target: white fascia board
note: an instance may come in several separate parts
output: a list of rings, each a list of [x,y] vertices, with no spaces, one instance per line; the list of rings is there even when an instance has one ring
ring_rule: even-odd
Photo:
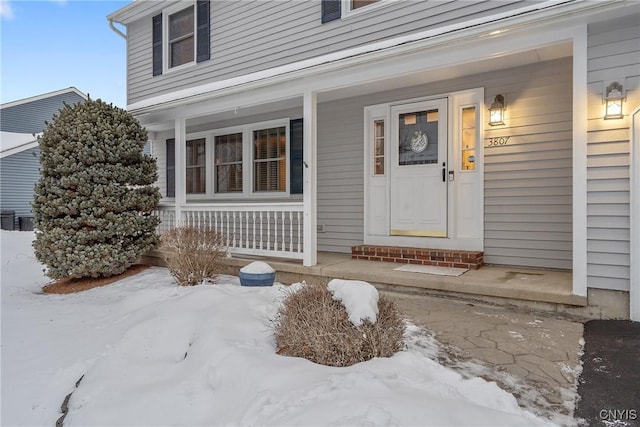
[[[134,1],[108,15],[107,16],[107,20],[126,25],[144,17],[161,11],[166,7],[178,2],[177,0],[134,0]]]
[[[0,158],[4,158],[21,152],[32,148],[38,147],[38,142],[36,141],[31,141],[31,142],[15,147],[13,147],[4,151],[0,152]]]
[[[386,40],[309,59],[249,74],[180,90],[142,100],[128,105],[127,109],[136,115],[222,96],[231,92],[235,93],[294,79],[306,77],[320,72],[349,67],[359,63],[377,60],[411,51],[429,48],[480,37],[492,38],[492,31],[512,31],[531,25],[568,18],[575,18],[577,13],[605,10],[614,6],[623,7],[624,3],[579,2],[551,0],[546,2],[527,6],[511,12],[507,12],[430,30]]]
[[[77,94],[86,100],[88,99],[88,96],[74,87],[67,88],[34,96],[6,103],[0,105],[0,108],[5,108],[12,107],[28,103],[37,101],[48,98],[67,93],[75,93]]]

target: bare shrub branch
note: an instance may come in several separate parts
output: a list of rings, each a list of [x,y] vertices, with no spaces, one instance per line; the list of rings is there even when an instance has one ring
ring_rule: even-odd
[[[335,300],[325,285],[309,284],[288,295],[273,322],[276,342],[279,354],[295,357],[302,357],[320,364],[332,366],[348,366],[377,357],[389,357],[403,348],[404,325],[401,314],[393,301],[383,296],[379,300],[379,312],[377,321],[373,323],[366,321],[358,328],[349,321],[347,311],[341,303]]]
[[[224,256],[226,248],[223,236],[215,230],[201,229],[194,227],[177,227],[161,235],[162,248],[170,272],[182,286],[190,286],[198,284],[207,279],[214,279],[220,272],[220,257]]]

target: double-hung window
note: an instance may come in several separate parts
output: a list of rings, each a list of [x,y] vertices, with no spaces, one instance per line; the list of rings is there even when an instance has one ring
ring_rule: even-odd
[[[186,141],[186,194],[202,194],[206,193],[206,138],[200,138]]]
[[[215,182],[215,193],[243,193],[243,135],[241,132],[229,134],[215,136],[214,141],[215,170],[214,174]]]
[[[195,53],[195,24],[194,7],[191,6],[168,16],[168,67],[171,68],[192,62],[194,61]]]
[[[254,159],[253,157],[254,192],[282,192],[286,191],[287,171],[287,149],[286,126],[255,130],[253,131]]]
[[[180,1],[152,18],[152,67],[154,76],[161,75],[165,72],[192,64],[199,63],[210,59],[210,0],[198,0],[196,1]]]

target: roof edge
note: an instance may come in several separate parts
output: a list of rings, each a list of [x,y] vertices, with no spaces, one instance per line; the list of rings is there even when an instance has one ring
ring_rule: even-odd
[[[86,100],[88,99],[88,95],[85,94],[76,88],[72,86],[72,87],[62,89],[38,95],[5,103],[0,105],[0,109],[5,108],[12,107],[40,100],[59,95],[66,93],[75,93],[80,96]]]

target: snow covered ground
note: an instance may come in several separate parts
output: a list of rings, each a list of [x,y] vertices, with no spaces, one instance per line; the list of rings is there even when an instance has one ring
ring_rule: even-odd
[[[32,232],[1,232],[2,345],[1,362],[1,425],[53,425],[61,415],[60,406],[66,395],[73,391],[64,426],[102,426],[295,425],[494,426],[545,425],[549,423],[518,407],[514,397],[481,378],[467,379],[435,362],[436,344],[424,331],[410,326],[407,336],[407,349],[390,358],[380,358],[345,368],[326,367],[301,359],[276,355],[270,322],[287,290],[283,285],[261,288],[240,287],[237,277],[223,276],[216,285],[179,288],[165,269],[153,268],[105,287],[68,295],[43,295],[40,289],[47,281],[31,250]],[[77,389],[74,384],[84,375]]]

